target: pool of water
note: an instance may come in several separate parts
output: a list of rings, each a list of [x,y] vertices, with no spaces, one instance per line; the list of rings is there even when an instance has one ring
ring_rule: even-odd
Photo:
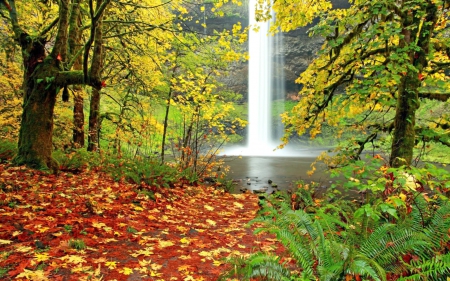
[[[324,189],[332,183],[332,181],[326,171],[326,166],[322,163],[317,163],[315,173],[310,177],[307,172],[311,170],[311,164],[315,161],[316,157],[306,155],[302,157],[268,156],[244,156],[240,157],[232,156],[228,156],[224,157],[225,165],[230,166],[230,171],[227,176],[234,181],[236,187],[234,192],[244,192],[247,190],[258,192],[266,188],[269,193],[273,190],[271,185],[276,185],[278,190],[287,190],[293,187],[294,183],[300,180],[318,182]]]

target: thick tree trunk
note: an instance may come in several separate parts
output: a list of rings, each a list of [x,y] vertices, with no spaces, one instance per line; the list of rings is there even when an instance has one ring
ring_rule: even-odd
[[[58,90],[51,79],[56,74],[58,70],[55,66],[48,64],[42,64],[37,70],[36,68],[30,77],[25,77],[23,110],[18,145],[18,153],[14,161],[17,165],[26,165],[33,168],[42,169],[48,168],[55,172],[59,169],[56,161],[52,159],[53,114]],[[30,61],[35,61],[32,57]]]
[[[406,75],[402,80],[399,88],[397,100],[396,113],[394,121],[394,131],[391,149],[390,166],[397,167],[404,165],[411,165],[413,157],[413,151],[415,144],[415,114],[420,105],[418,94],[418,90],[421,84],[422,75],[421,73],[427,64],[427,57],[429,53],[429,46],[432,34],[437,21],[437,8],[436,4],[423,2],[421,8],[425,13],[426,17],[419,16],[415,15],[416,11],[406,11],[402,32],[402,36],[399,43],[399,48],[404,48],[408,46],[414,46],[419,47],[409,52],[409,62],[414,66],[414,70],[409,67]]]
[[[390,165],[393,167],[398,167],[404,165],[410,165],[412,162],[413,154],[413,150],[415,143],[415,115],[416,111],[419,107],[418,88],[420,83],[418,77],[411,77],[414,73],[409,74],[404,84],[405,86],[400,92],[397,100],[396,113],[394,121],[394,131],[391,149]]]

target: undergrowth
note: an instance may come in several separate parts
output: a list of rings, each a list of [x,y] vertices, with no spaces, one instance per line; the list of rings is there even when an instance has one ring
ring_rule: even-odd
[[[390,280],[445,280],[450,274],[450,204],[445,193],[450,187],[450,173],[431,165],[420,168],[403,167],[398,169],[389,168],[378,158],[356,161],[334,173],[344,175],[347,179],[332,187],[326,194],[319,198],[315,192],[315,185],[298,182],[297,189],[290,194],[276,193],[260,203],[262,207],[257,217],[250,224],[257,226],[256,232],[273,233],[286,249],[286,256],[277,256],[264,252],[258,252],[246,258],[238,257],[229,260],[231,270],[222,275],[222,281],[231,278],[242,280]],[[342,196],[350,190],[356,191],[358,195],[352,198]]]

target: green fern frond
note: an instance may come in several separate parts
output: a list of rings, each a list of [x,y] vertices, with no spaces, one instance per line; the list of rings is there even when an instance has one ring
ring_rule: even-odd
[[[390,224],[386,224],[377,228],[361,246],[360,251],[368,257],[377,261],[380,265],[385,266],[391,265],[395,263],[400,255],[409,252],[415,252],[419,253],[425,251],[430,245],[430,243],[426,237],[419,233],[415,233],[408,229],[398,229],[396,225]]]
[[[430,259],[425,260],[413,261],[411,264],[411,271],[414,273],[405,277],[400,278],[396,281],[425,280],[437,280],[435,281],[448,280],[446,279],[450,274],[450,253],[446,253],[448,254],[436,256]]]
[[[227,278],[236,278],[240,280],[249,280],[255,277],[261,277],[265,280],[270,280],[279,281],[290,280],[291,274],[289,270],[285,268],[283,264],[280,263],[279,257],[264,253],[258,252],[245,259],[245,260],[241,257],[234,258],[229,261],[233,268],[229,271],[225,273],[220,276],[219,280],[227,280]]]
[[[360,266],[354,268],[351,266],[349,267],[349,271],[363,276],[367,276],[371,277],[376,280],[379,280],[386,281],[386,272],[384,268],[374,260],[367,257],[367,256],[359,254],[355,254],[354,260],[359,262],[359,265],[365,264],[366,266],[363,268]]]
[[[346,271],[346,273],[351,274],[358,274],[365,277],[369,277],[372,278],[377,281],[386,280],[385,275],[384,277],[383,275],[381,280],[379,275],[369,263],[365,260],[354,260],[350,265]]]
[[[289,252],[294,259],[295,259],[307,276],[312,275],[313,269],[313,265],[314,259],[309,249],[303,246],[299,241],[299,237],[289,231],[282,229],[277,230],[272,233],[276,234],[277,238]]]
[[[439,207],[430,219],[428,224],[423,231],[430,239],[432,241],[435,248],[440,248],[442,243],[443,244],[449,241],[449,237],[447,233],[450,228],[450,204],[446,203]]]

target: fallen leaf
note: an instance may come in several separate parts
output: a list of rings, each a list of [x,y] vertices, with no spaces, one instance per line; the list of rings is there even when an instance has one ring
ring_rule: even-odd
[[[133,273],[133,269],[127,267],[123,267],[125,268],[119,270],[119,273],[121,273],[125,275],[129,275]]]
[[[105,264],[105,266],[112,270],[113,268],[114,270],[117,266],[117,262],[113,261],[107,261]]]

